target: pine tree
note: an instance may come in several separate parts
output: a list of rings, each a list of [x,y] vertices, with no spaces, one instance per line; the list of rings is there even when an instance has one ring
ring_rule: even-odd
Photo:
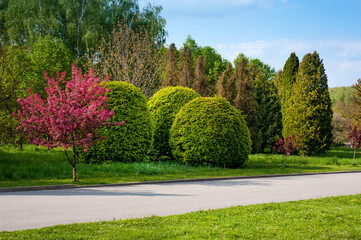
[[[284,126],[283,131],[283,137],[285,138],[290,135],[286,133],[292,132],[291,131],[291,129],[288,129],[289,124],[287,124],[288,118],[288,108],[290,96],[292,95],[292,88],[294,84],[296,81],[296,77],[298,72],[299,64],[299,60],[295,53],[293,52],[288,59],[285,64],[283,69],[281,83],[282,81],[281,103],[282,109],[281,107],[282,115],[282,125]]]
[[[194,74],[193,65],[192,54],[189,48],[190,47],[185,46],[181,54],[182,58],[182,67],[180,73],[179,85],[185,87],[191,87],[194,81]]]
[[[282,89],[283,91],[282,83],[282,79],[283,71],[281,70],[279,70],[275,75],[272,82],[273,82],[273,83],[277,90],[277,92],[281,100],[282,94]]]
[[[197,59],[196,72],[196,82],[194,82],[193,87],[193,89],[197,92],[203,97],[208,96],[208,80],[205,74],[205,62],[204,58],[200,55]]]
[[[284,135],[289,136],[293,133],[297,136],[301,136],[300,142],[301,146],[300,153],[303,155],[309,155],[312,153],[318,153],[326,151],[332,142],[332,124],[331,126],[332,116],[331,101],[328,89],[327,78],[324,67],[323,62],[320,58],[318,53],[314,52],[313,54],[306,54],[303,59],[299,67],[299,72],[293,87],[287,111],[288,117],[286,124],[284,127]]]
[[[258,109],[258,105],[255,98],[255,93],[253,87],[253,80],[250,76],[254,74],[253,70],[250,71],[247,67],[247,62],[246,58],[242,58],[240,62],[236,62],[236,66],[234,76],[236,87],[236,96],[232,104],[238,109],[242,111],[245,116],[245,119],[250,132],[252,143],[252,152],[257,152],[259,148],[259,128]]]
[[[163,87],[170,86],[177,86],[179,82],[178,69],[176,53],[177,50],[174,43],[172,43],[169,47],[169,48],[166,54],[166,58],[167,58],[165,71],[164,78],[162,85]]]

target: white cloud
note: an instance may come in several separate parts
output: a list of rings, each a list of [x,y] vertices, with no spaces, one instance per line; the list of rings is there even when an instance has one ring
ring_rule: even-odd
[[[341,71],[356,72],[360,72],[361,74],[361,61],[347,61],[349,60],[342,62],[338,65],[337,70]]]

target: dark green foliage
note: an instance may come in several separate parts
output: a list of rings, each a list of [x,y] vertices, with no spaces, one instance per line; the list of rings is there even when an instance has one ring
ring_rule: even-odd
[[[290,135],[289,133],[293,131],[287,127],[293,127],[288,124],[287,124],[289,112],[288,111],[289,100],[292,94],[295,94],[292,90],[293,85],[296,81],[296,77],[298,73],[299,63],[299,62],[298,58],[294,52],[293,52],[288,59],[285,64],[283,69],[281,82],[282,82],[281,102],[282,108],[282,123],[284,127],[283,132],[284,139],[285,138]]]
[[[259,126],[259,147],[256,152],[264,152],[266,148],[272,149],[272,148],[277,140],[282,134],[282,121],[281,106],[279,98],[276,87],[272,81],[267,80],[263,73],[259,72],[256,77],[254,83],[254,87],[256,95],[256,100],[258,104]]]
[[[310,155],[312,153],[318,153],[326,151],[332,142],[332,125],[331,127],[332,116],[331,101],[328,89],[327,78],[323,64],[323,62],[319,57],[318,53],[314,52],[313,54],[306,54],[301,62],[298,75],[295,84],[294,84],[288,108],[288,118],[283,133],[285,136],[289,136],[293,133],[296,136],[302,135],[300,142],[301,147],[300,154]]]
[[[148,106],[151,114],[154,126],[154,140],[152,150],[152,154],[157,158],[163,156],[172,158],[171,149],[169,145],[169,132],[175,116],[178,112],[185,104],[194,99],[200,96],[193,90],[188,88],[180,87],[168,87],[162,89],[154,94],[154,95],[148,102]]]
[[[137,161],[142,161],[148,152],[152,139],[152,127],[150,114],[147,105],[147,99],[141,92],[139,89],[128,83],[116,81],[118,82],[107,82],[106,87],[113,90],[107,94],[108,98],[108,108],[114,111],[114,115],[111,119],[112,122],[118,122],[125,121],[125,126],[115,126],[103,127],[99,130],[102,135],[106,137],[105,141],[100,141],[88,148],[87,152],[78,151],[81,160],[90,163],[100,163],[106,161],[132,162]]]
[[[244,119],[240,112],[236,109],[227,101],[223,98],[218,97],[210,98],[202,98],[201,97],[193,100],[184,106],[177,114],[171,129],[171,136],[170,143],[172,147],[172,151],[177,160],[182,162],[187,165],[204,165],[209,164],[214,166],[229,167],[240,167],[248,158],[251,148],[251,142],[248,128]]]

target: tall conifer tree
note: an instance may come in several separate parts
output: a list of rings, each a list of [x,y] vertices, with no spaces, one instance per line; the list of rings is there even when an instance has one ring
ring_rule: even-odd
[[[188,46],[185,46],[181,54],[182,60],[182,66],[180,72],[180,74],[179,85],[185,87],[191,87],[194,81],[194,74],[193,65],[192,54]]]
[[[203,97],[208,96],[208,80],[205,74],[205,62],[204,58],[200,55],[197,59],[196,72],[196,81],[193,85],[193,88]]]
[[[229,99],[228,95],[227,86],[228,82],[232,80],[231,79],[233,74],[233,69],[231,64],[228,64],[227,68],[226,68],[218,79],[216,87],[217,93],[217,95],[222,97],[224,98],[231,103],[233,103],[234,96],[233,98],[233,96]],[[232,91],[233,93],[233,90]]]
[[[333,113],[331,107],[331,101],[328,89],[327,76],[324,67],[323,62],[320,58],[318,53],[314,52],[313,54],[306,54],[301,62],[295,84],[292,89],[292,94],[290,98],[287,111],[288,117],[286,124],[284,134],[286,137],[293,133],[297,136],[301,135],[300,143],[301,145],[300,153],[304,155],[309,155],[312,153],[318,153],[326,151],[332,142],[332,127],[331,123]]]
[[[285,138],[290,135],[287,135],[291,130],[287,128],[291,125],[287,124],[288,118],[288,108],[290,96],[295,92],[291,91],[293,86],[296,81],[296,77],[298,72],[299,64],[299,60],[295,53],[293,52],[288,59],[285,64],[283,69],[281,83],[282,81],[281,103],[282,109],[281,107],[282,115],[283,134],[284,138]]]
[[[162,84],[163,87],[172,86],[177,86],[179,83],[178,67],[176,53],[177,50],[174,43],[172,43],[169,47],[168,51],[166,53],[167,60],[166,61],[166,65],[163,83]]]
[[[247,67],[247,62],[246,58],[242,58],[239,62],[236,62],[236,66],[234,74],[235,84],[236,82],[236,96],[233,103],[236,108],[242,111],[245,116],[245,119],[250,132],[252,143],[252,152],[257,152],[259,148],[259,128],[258,109],[258,105],[255,98],[255,93],[253,87],[253,83],[254,79],[251,78],[254,74],[253,70],[249,71],[251,70]]]

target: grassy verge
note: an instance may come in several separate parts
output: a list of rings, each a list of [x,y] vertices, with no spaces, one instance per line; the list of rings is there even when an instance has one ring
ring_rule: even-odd
[[[349,195],[351,196],[332,197],[320,199],[293,202],[253,205],[206,211],[200,211],[182,215],[136,219],[80,224],[62,225],[40,229],[11,232],[0,232],[0,239],[360,239],[361,233],[361,195]]]
[[[80,180],[77,184],[83,185],[90,184],[115,183],[178,179],[214,177],[237,176],[300,173],[323,172],[340,171],[361,170],[360,159],[357,159],[356,166],[352,166],[352,159],[353,153],[352,149],[346,148],[334,148],[324,154],[310,157],[290,156],[287,160],[287,167],[283,169],[283,156],[274,154],[260,154],[250,155],[250,158],[242,168],[238,169],[233,169],[205,166],[196,167],[184,166],[175,162],[166,162],[112,163],[97,165],[78,164],[78,171],[80,176]],[[26,145],[24,151],[10,148],[0,148],[0,187],[9,187],[64,184],[68,184],[72,183],[72,169],[65,159],[62,149],[48,150],[34,146]]]

